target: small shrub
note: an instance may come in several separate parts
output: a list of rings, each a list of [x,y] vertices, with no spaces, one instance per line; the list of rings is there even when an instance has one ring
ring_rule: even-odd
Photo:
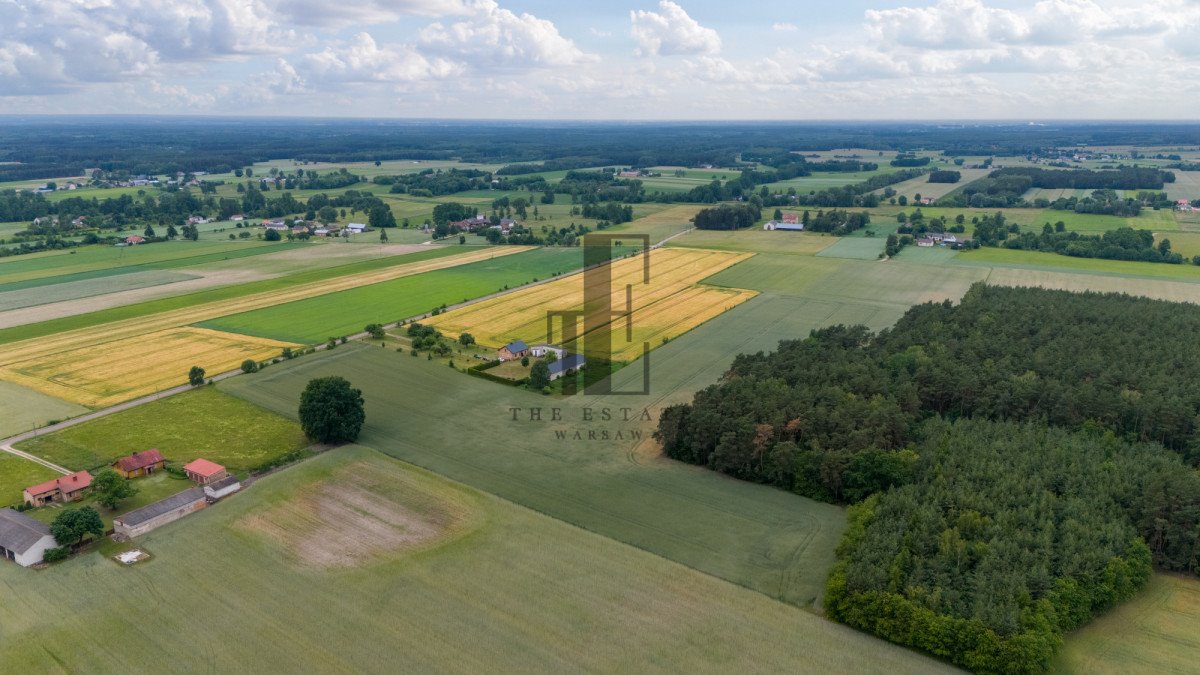
[[[242,362],[241,367],[242,372],[247,374],[257,372],[259,368],[258,364],[255,360],[251,359],[247,359]]]
[[[48,563],[57,563],[70,557],[71,553],[69,547],[54,547],[46,550],[44,554],[44,561]]]

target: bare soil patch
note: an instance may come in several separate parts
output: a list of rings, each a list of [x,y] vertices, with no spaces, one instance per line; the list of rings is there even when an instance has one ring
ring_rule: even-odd
[[[356,462],[340,469],[331,477],[299,489],[293,498],[264,511],[249,515],[238,521],[237,526],[256,533],[281,546],[301,565],[323,569],[359,566],[384,556],[430,548],[463,534],[473,526],[474,510],[463,495],[451,493],[414,471],[405,470],[400,464],[388,466],[377,463]]]

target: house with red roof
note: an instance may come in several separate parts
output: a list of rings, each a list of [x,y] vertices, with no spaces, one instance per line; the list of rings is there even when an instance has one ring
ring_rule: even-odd
[[[139,235],[132,235],[125,238],[125,243],[129,245],[136,245],[144,243],[146,241],[145,238]]]
[[[202,458],[198,458],[184,466],[183,468],[189,479],[202,486],[219,481],[229,475],[225,467],[210,461]]]
[[[56,502],[69,502],[78,500],[91,485],[94,478],[86,471],[81,471],[60,477],[26,488],[23,492],[24,502],[33,506],[40,506]]]
[[[159,450],[154,449],[141,452],[136,452],[129,456],[119,459],[112,464],[112,468],[118,473],[127,479],[150,475],[165,468],[165,459]]]

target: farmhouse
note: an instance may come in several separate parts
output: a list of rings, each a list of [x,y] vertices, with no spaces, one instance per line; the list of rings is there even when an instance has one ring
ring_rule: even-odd
[[[129,456],[121,458],[112,464],[112,468],[127,479],[143,476],[151,475],[155,472],[162,470],[165,466],[165,459],[157,448],[141,452],[136,452]]]
[[[352,222],[347,225],[345,229],[351,234],[359,234],[367,231],[368,227],[367,224],[361,223],[356,223]]]
[[[923,237],[916,240],[917,246],[922,247],[932,247],[935,245],[935,241],[929,237]]]
[[[234,214],[230,216],[230,220],[234,222],[240,222],[245,220],[245,216],[242,214]]]
[[[0,558],[14,561],[21,566],[28,567],[42,562],[46,550],[57,547],[57,543],[47,525],[12,509],[0,509]]]
[[[504,346],[498,350],[498,356],[501,361],[517,359],[529,355],[529,348],[523,340],[515,340]]]
[[[225,467],[210,461],[202,458],[199,458],[183,467],[184,470],[189,479],[200,485],[205,485],[219,481],[225,478],[229,475]]]
[[[288,230],[288,226],[281,220],[277,219],[267,220],[262,221],[262,225],[265,229],[283,232]]]
[[[571,375],[584,366],[587,362],[582,354],[571,354],[548,364],[549,372],[549,377],[551,381],[557,380],[564,376]]]
[[[641,176],[642,172],[639,170],[633,169],[620,171],[617,177],[624,178],[636,178]]]
[[[91,485],[93,478],[87,471],[80,471],[66,476],[60,477],[26,488],[23,492],[23,498],[25,503],[35,506],[40,506],[54,502],[68,502],[78,500]]]
[[[475,216],[466,220],[455,221],[448,223],[449,227],[454,228],[460,231],[465,231],[469,232],[486,225],[490,223],[489,219],[480,213]]]
[[[146,241],[144,237],[137,235],[132,235],[125,238],[125,243],[129,245],[136,245],[144,243]]]
[[[215,501],[241,490],[241,486],[240,482],[236,476],[228,475],[223,478],[203,486],[203,490],[206,496],[209,501]]]
[[[115,532],[131,538],[145,534],[157,528],[175,521],[189,514],[205,508],[207,504],[206,494],[200,487],[194,487],[163,500],[115,518],[113,522]]]

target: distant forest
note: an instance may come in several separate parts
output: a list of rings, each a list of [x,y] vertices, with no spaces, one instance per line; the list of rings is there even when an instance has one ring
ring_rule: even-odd
[[[569,169],[589,166],[734,165],[742,154],[763,156],[789,151],[810,151],[852,147],[883,151],[935,150],[950,155],[1020,155],[1062,146],[1135,144],[1200,145],[1200,124],[1056,124],[1041,126],[1010,124],[939,125],[907,123],[607,123],[188,118],[78,116],[74,117],[0,118],[0,181],[80,175],[86,167],[141,175],[199,171],[223,172],[271,159],[292,158],[304,161],[346,162],[397,159],[457,159],[474,162],[517,164],[547,161],[545,168]],[[515,165],[506,173],[518,175],[524,168]]]

